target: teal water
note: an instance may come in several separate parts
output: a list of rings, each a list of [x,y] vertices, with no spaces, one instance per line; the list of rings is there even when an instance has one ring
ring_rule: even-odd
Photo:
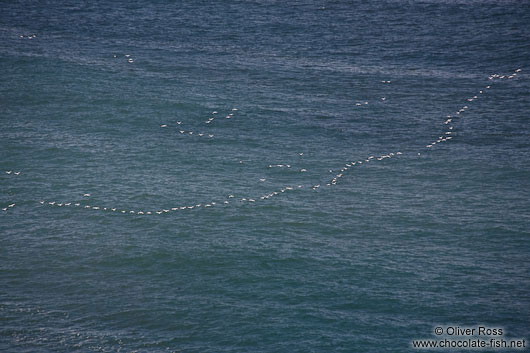
[[[0,6],[0,352],[410,352],[412,339],[433,337],[433,327],[441,325],[504,327],[508,337],[529,338],[530,321],[530,127],[528,115],[530,108],[530,9],[524,2],[504,1],[301,1],[258,1],[109,2],[17,2]]]

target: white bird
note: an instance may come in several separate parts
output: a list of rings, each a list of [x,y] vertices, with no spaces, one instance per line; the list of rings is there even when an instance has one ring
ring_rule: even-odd
[[[11,208],[15,206],[15,203],[8,205],[9,208]]]
[[[83,194],[84,197],[88,197],[92,196],[88,193]]]
[[[11,174],[13,172],[11,171],[6,171],[6,174]]]
[[[168,126],[166,124],[162,124],[161,127],[164,128]]]

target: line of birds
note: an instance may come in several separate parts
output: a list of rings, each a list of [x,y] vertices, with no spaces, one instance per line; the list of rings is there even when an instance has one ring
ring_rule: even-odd
[[[152,215],[159,215],[172,212],[189,210],[203,208],[208,208],[220,205],[225,205],[231,203],[227,200],[206,202],[189,205],[183,205],[165,208],[153,211],[139,210],[132,210],[114,207],[105,207],[86,204],[83,202],[68,202],[48,201],[42,200],[38,202],[42,205],[61,207],[72,207],[100,211],[112,212],[120,214]]]
[[[448,115],[446,120],[444,121],[444,125],[446,125],[447,129],[443,135],[438,137],[436,140],[426,145],[425,148],[433,148],[436,144],[449,141],[453,138],[454,131],[454,126],[450,125],[455,118],[461,118],[463,113],[469,109],[469,105],[465,105],[457,111],[454,115]],[[359,161],[346,163],[340,170],[340,172],[328,183],[324,185],[329,186],[336,185],[339,179],[344,176],[344,173],[350,168],[356,166],[361,166],[364,160],[357,160]],[[381,161],[387,158],[396,157],[403,154],[401,151],[379,156],[380,157],[371,156],[365,159],[364,163],[368,163],[374,161]],[[510,75],[493,74],[488,77],[489,80],[502,79],[512,79],[516,77],[518,73],[522,71],[522,69],[517,69]],[[467,102],[472,102],[478,99],[480,95],[481,95],[491,88],[491,85],[487,85],[484,89],[480,90],[478,94],[466,99]],[[320,188],[322,184],[317,184],[312,187],[313,190]],[[417,152],[417,156],[421,156],[421,152]],[[381,81],[384,83],[390,83],[390,81]]]
[[[400,150],[396,152],[392,152],[387,154],[383,154],[379,156],[375,156],[373,155],[366,158],[366,159],[348,162],[344,164],[344,165],[334,177],[331,181],[323,185],[330,187],[337,184],[338,180],[344,176],[346,172],[351,168],[375,161],[381,161],[388,158],[393,158],[399,156],[403,154]],[[321,187],[321,184],[317,184],[312,187],[313,191]],[[332,172],[332,170],[329,171]]]
[[[270,164],[269,163],[268,168],[285,168],[290,169],[291,167],[291,165],[289,164],[278,164],[272,165],[274,164]],[[296,168],[296,170],[303,173],[303,172],[307,172],[307,170],[306,168],[302,168],[300,169]]]
[[[236,202],[243,203],[253,203],[270,199],[290,191],[302,189],[307,189],[316,190],[323,186],[334,186],[350,169],[378,161],[397,157],[404,154],[400,151],[378,155],[372,155],[366,158],[347,162],[337,171],[339,171],[329,182],[325,183],[315,184],[307,187],[303,185],[289,186],[285,186],[275,191],[269,192],[258,197],[245,197],[237,198],[232,194],[220,200],[170,207],[154,211],[121,209],[117,207],[105,207],[86,204],[80,201],[72,202],[46,201],[42,200],[38,202],[42,205],[61,207],[73,207],[101,211],[113,212],[123,214],[148,215],[160,215],[178,211],[182,211],[220,206]],[[452,115],[447,115],[444,124],[448,130],[434,141],[424,147],[429,150],[437,144],[451,140],[454,132],[452,124],[454,119],[461,118],[463,113],[469,109],[469,105],[465,105]],[[506,75],[494,74],[488,77],[491,80],[514,79],[521,70],[520,68],[510,75]],[[468,104],[476,100],[488,90],[492,87],[489,84],[476,95],[466,99]],[[269,164],[268,168],[291,168],[291,164]],[[11,208],[15,207],[15,202],[1,209],[5,211]],[[21,172],[15,172],[10,170],[5,172],[7,174],[20,175]],[[89,198],[92,195],[84,192],[83,197]],[[260,178],[260,182],[264,182],[267,178]],[[308,171],[304,168],[300,172]],[[299,156],[303,156],[303,153],[298,153]],[[421,151],[416,153],[421,156]],[[233,111],[238,110],[234,107]],[[181,121],[176,123],[180,125]]]

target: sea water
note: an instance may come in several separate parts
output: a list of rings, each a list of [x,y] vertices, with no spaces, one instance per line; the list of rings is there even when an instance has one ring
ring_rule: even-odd
[[[13,352],[410,352],[414,338],[435,338],[434,327],[502,327],[505,338],[530,338],[530,123],[530,8],[526,2],[497,0],[383,1],[131,1],[6,1],[0,7],[0,351]]]

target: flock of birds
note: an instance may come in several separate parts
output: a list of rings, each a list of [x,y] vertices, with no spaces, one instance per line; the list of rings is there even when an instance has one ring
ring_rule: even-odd
[[[176,123],[176,127],[179,133],[183,135],[202,137],[208,138],[212,138],[216,135],[210,133],[191,131],[183,130],[182,127],[183,121],[177,121]],[[218,113],[217,111],[213,111],[212,116],[207,119],[204,124],[211,124],[215,120]],[[230,113],[226,115],[225,119],[232,119],[235,115],[238,110],[237,108],[232,108]],[[161,124],[160,127],[163,128],[171,128],[175,126],[168,124]]]
[[[37,37],[37,35],[36,34],[33,34],[29,35],[20,35],[19,37],[23,39],[33,39]]]
[[[92,196],[88,193],[82,194],[85,200],[62,202],[55,200],[38,200],[39,205],[58,207],[68,207],[114,213],[134,215],[160,215],[175,212],[185,212],[196,209],[226,206],[235,203],[253,203],[270,199],[291,192],[303,189],[315,191],[320,188],[331,187],[335,185],[352,170],[368,164],[382,162],[388,159],[401,157],[404,153],[400,151],[394,151],[385,154],[377,155],[372,155],[362,159],[353,158],[345,162],[343,166],[338,169],[338,173],[328,182],[308,185],[299,184],[295,185],[287,185],[270,192],[254,197],[237,197],[232,194],[206,202],[199,202],[177,205],[156,210],[135,209],[135,210],[109,206],[91,205],[86,201]],[[453,138],[454,132],[453,123],[458,119],[469,109],[468,105],[481,97],[492,87],[492,82],[473,96],[466,99],[466,104],[452,114],[446,116],[443,124],[446,128],[444,133],[428,144],[421,151],[407,152],[409,154],[415,153],[419,156],[422,152],[427,151],[439,144],[447,142]],[[518,69],[509,75],[494,74],[488,77],[490,81],[516,78],[523,69]],[[212,138],[213,134],[191,131],[179,130],[183,122],[179,121],[175,123],[181,134]],[[267,168],[291,168],[291,164],[269,164]],[[211,124],[219,114],[215,110],[204,124]],[[13,177],[21,175],[20,171],[7,170],[4,174]],[[234,118],[238,108],[233,108],[224,118],[229,119]],[[17,205],[13,202],[0,209],[5,213]],[[162,124],[160,128],[169,128],[170,124]],[[302,167],[299,172],[303,173],[308,170]],[[267,178],[260,178],[259,182],[264,182]],[[381,81],[386,85],[392,81]],[[303,152],[297,154],[303,157]],[[386,100],[385,96],[381,100]]]

